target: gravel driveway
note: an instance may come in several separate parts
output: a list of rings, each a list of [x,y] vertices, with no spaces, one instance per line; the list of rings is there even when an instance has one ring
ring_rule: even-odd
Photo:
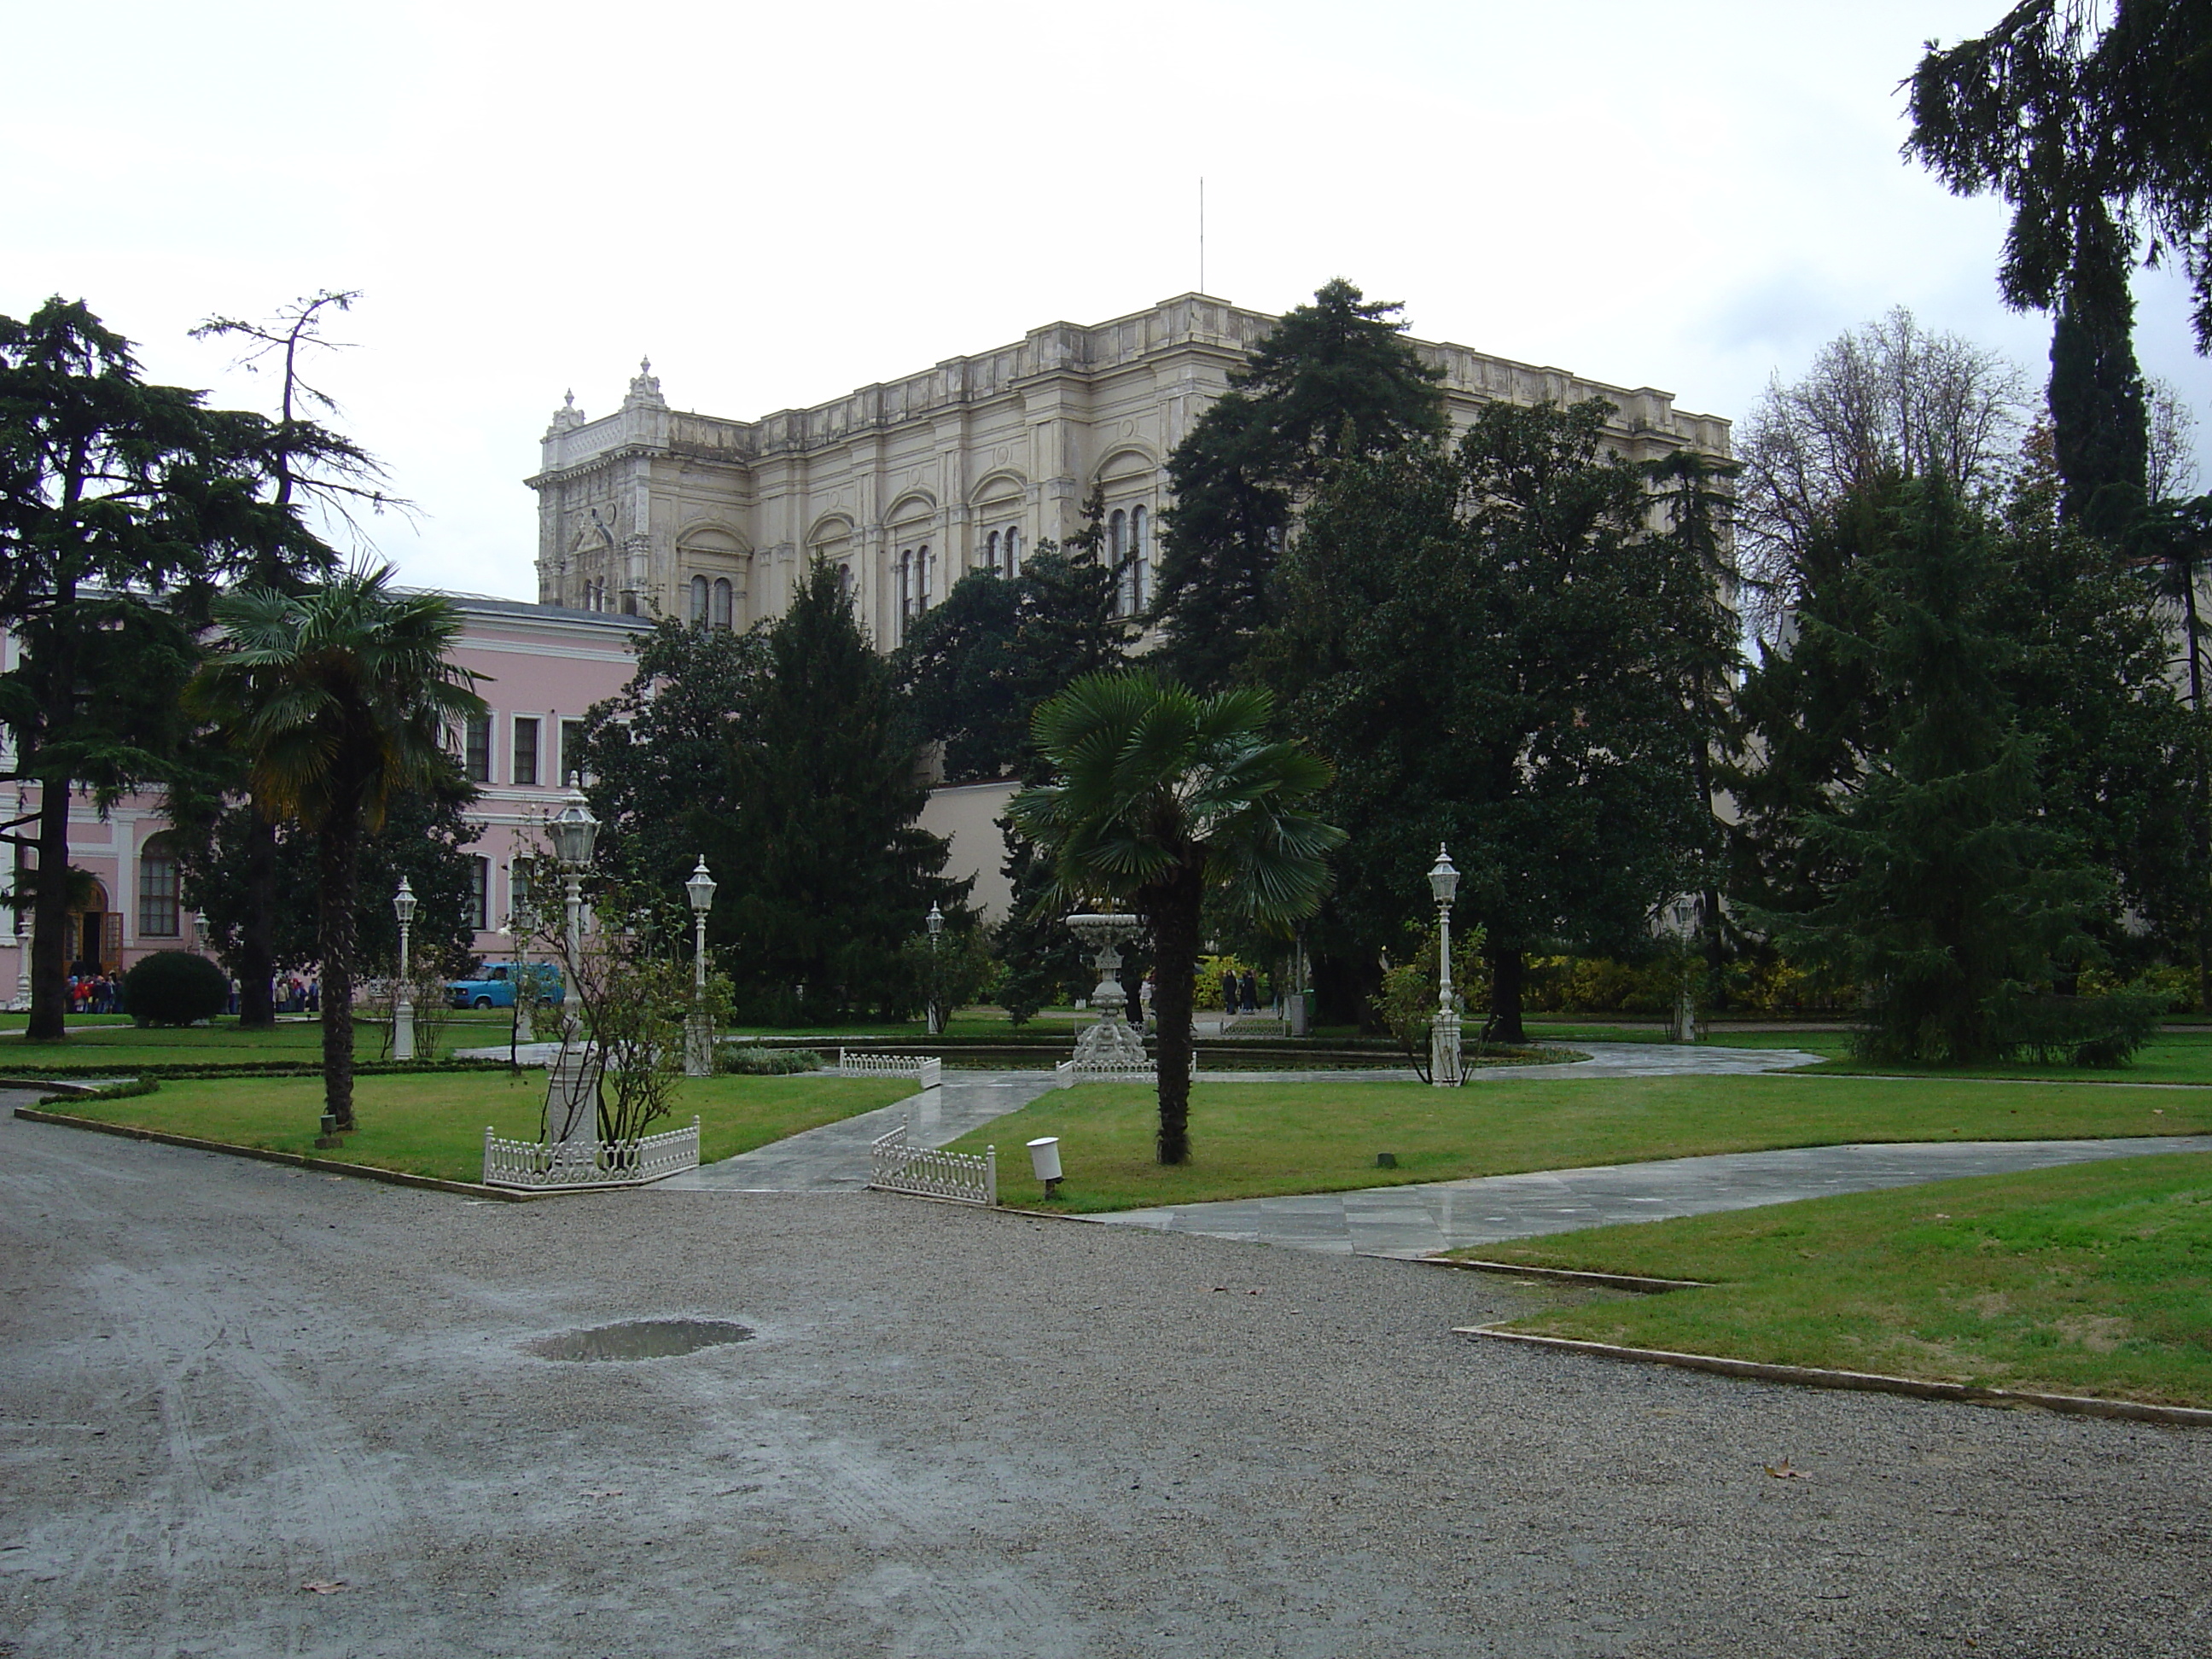
[[[1514,1313],[1533,1292],[1480,1274],[960,1209],[869,1194],[580,1195],[525,1206],[479,1203],[0,1118],[5,1348],[0,1348],[0,1652],[42,1656],[1103,1656],[1848,1655],[2192,1656],[2212,1652],[2212,1435],[1881,1397],[1801,1392],[1465,1342],[1448,1329]],[[531,1339],[642,1315],[741,1320],[753,1340],[648,1363],[559,1364],[522,1351]]]

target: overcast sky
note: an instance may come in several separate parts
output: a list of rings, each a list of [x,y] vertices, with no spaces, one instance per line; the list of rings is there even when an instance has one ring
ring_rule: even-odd
[[[411,581],[532,599],[538,438],[567,388],[591,416],[607,412],[647,351],[672,404],[747,419],[1005,343],[1052,319],[1097,323],[1198,286],[1197,179],[1206,179],[1206,291],[1277,312],[1337,274],[1405,305],[1414,332],[1618,384],[1668,388],[1685,408],[1741,418],[1772,373],[1799,374],[1821,343],[1899,303],[2045,371],[2047,322],[2004,312],[1993,291],[2002,206],[1955,199],[1900,156],[1904,79],[1929,36],[1949,42],[1986,28],[2004,0],[1854,4],[1689,3],[1127,0],[1112,6],[943,3],[77,3],[12,9],[0,156],[9,211],[0,247],[0,312],[21,315],[53,292],[82,299],[137,343],[150,374],[265,408],[269,389],[185,331],[211,313],[258,316],[319,287],[365,292],[343,332],[358,349],[320,366],[353,435],[384,459],[421,520],[377,523],[377,544]],[[2199,411],[2198,453],[2212,459],[2212,365],[2191,355],[2179,283],[2139,276],[2138,352]]]

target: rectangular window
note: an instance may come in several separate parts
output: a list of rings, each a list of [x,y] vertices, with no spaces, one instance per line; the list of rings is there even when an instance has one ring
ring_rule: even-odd
[[[585,729],[585,722],[580,720],[563,720],[560,724],[560,745],[561,775],[555,781],[564,787],[581,772]]]
[[[491,738],[492,722],[489,715],[469,717],[465,721],[464,765],[465,775],[471,782],[488,783],[492,781]]]
[[[474,929],[481,933],[488,929],[490,889],[490,863],[488,858],[478,856],[471,859],[471,884],[470,899],[470,914]]]
[[[518,718],[514,720],[511,781],[516,786],[534,786],[538,783],[539,721],[537,718]]]
[[[180,934],[178,866],[173,856],[165,850],[149,850],[141,854],[137,933],[143,937],[175,938]]]

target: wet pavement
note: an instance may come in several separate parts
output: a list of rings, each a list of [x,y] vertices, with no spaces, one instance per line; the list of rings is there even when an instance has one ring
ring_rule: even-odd
[[[2212,1137],[2155,1137],[2081,1140],[1864,1144],[1730,1154],[1544,1171],[1324,1194],[1205,1203],[1086,1216],[1082,1219],[1309,1251],[1410,1258],[1505,1240],[1620,1224],[1715,1212],[1963,1177],[2166,1152],[2212,1152]]]

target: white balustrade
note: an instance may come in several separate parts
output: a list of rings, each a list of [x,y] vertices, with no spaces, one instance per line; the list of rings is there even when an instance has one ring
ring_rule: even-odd
[[[988,1146],[981,1156],[909,1146],[907,1124],[902,1123],[871,1143],[869,1188],[876,1189],[994,1207],[998,1203],[995,1146]]]
[[[483,1182],[488,1185],[538,1190],[570,1190],[643,1185],[700,1166],[700,1120],[696,1115],[690,1127],[617,1143],[572,1140],[548,1144],[500,1139],[489,1125],[485,1129]]]
[[[924,1090],[942,1086],[942,1060],[940,1057],[887,1054],[853,1053],[840,1048],[836,1069],[844,1075],[884,1075],[916,1078]]]

